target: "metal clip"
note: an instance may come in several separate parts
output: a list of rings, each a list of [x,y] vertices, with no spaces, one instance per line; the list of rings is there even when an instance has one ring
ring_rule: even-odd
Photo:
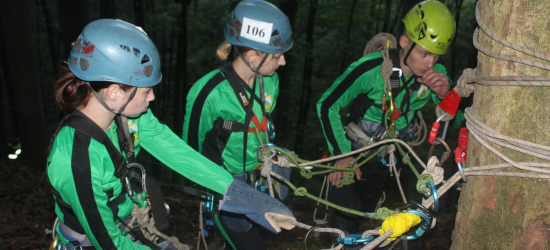
[[[262,156],[261,151],[265,149],[262,147],[264,146],[260,145],[257,150],[257,158],[258,162],[263,163],[265,162],[265,160]],[[274,156],[275,158],[276,152],[272,147],[266,146],[265,150],[269,150],[272,154],[267,158],[269,158],[273,159]]]

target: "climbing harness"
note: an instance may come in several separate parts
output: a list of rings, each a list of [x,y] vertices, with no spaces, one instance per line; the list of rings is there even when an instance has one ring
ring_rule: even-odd
[[[126,225],[120,218],[116,218],[118,211],[118,205],[126,199],[125,195],[127,195],[136,203],[134,210],[140,210],[142,213],[134,212],[131,215],[140,217],[139,223],[139,227],[145,227],[152,233],[170,241],[175,246],[179,249],[187,249],[186,246],[180,243],[174,238],[170,238],[157,231],[157,229],[150,223],[148,214],[152,206],[157,211],[162,211],[162,213],[155,213],[155,221],[159,227],[166,227],[169,225],[162,225],[164,219],[167,223],[166,216],[169,211],[168,205],[164,202],[151,204],[151,202],[148,198],[146,183],[147,178],[144,167],[139,164],[134,162],[134,151],[133,142],[129,133],[126,118],[119,116],[114,119],[117,126],[117,134],[120,146],[130,164],[126,164],[126,161],[116,148],[105,132],[96,126],[89,126],[94,122],[77,110],[63,118],[51,139],[48,150],[50,151],[56,136],[63,127],[69,126],[89,137],[99,142],[105,146],[115,167],[115,171],[114,175],[119,178],[123,185],[123,189],[117,197],[109,202],[108,205],[115,217],[113,219],[118,221],[127,227],[127,230],[122,230],[124,235],[134,229]],[[85,234],[78,232],[85,232],[76,219],[69,219],[69,214],[74,214],[70,205],[64,202],[59,192],[52,187],[52,191],[56,199],[57,204],[62,210],[65,216],[65,221],[69,221],[71,225],[66,225],[57,219],[52,230],[52,237],[54,232],[58,228],[65,238],[74,240],[64,245],[57,241],[57,246],[66,247],[75,247],[76,241],[80,247],[91,246],[91,242]],[[141,242],[154,249],[159,248],[152,242],[157,240],[151,234],[148,238],[139,238]],[[140,184],[136,187],[131,183],[136,181]],[[130,225],[137,219],[132,217]],[[134,234],[141,237],[141,233]],[[137,174],[134,169],[139,170]]]

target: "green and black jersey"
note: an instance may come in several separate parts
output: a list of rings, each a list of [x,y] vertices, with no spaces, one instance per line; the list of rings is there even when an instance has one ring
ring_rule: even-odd
[[[266,126],[260,102],[260,87],[257,78],[250,90],[239,92],[235,91],[227,78],[227,74],[220,69],[216,69],[198,80],[191,89],[187,97],[186,112],[184,126],[183,139],[193,148],[207,156],[204,145],[206,140],[218,139],[206,135],[215,128],[216,121],[232,121],[244,124],[247,113],[244,109],[252,105],[253,114],[261,124],[261,126]],[[223,143],[214,142],[210,144],[216,144],[223,162],[220,164],[233,174],[238,174],[245,172],[251,171],[257,163],[257,150],[260,145],[259,137],[254,133],[244,132],[231,132],[228,138],[224,139]],[[275,107],[278,91],[278,74],[271,76],[263,76],[265,101],[264,108],[266,114],[272,112]],[[266,139],[265,130],[259,133],[262,140]],[[255,130],[257,126],[254,122],[250,122],[249,127]],[[245,151],[244,136],[247,136],[246,147]],[[247,105],[243,105],[243,100],[249,100]],[[253,90],[256,98],[249,92]],[[227,130],[233,130],[227,126],[224,126]],[[240,93],[247,96],[240,98]]]
[[[123,236],[116,224],[116,218],[127,218],[130,214],[134,205],[127,194],[123,194],[123,200],[114,211],[108,206],[108,202],[114,200],[124,190],[120,179],[114,176],[115,168],[106,147],[99,142],[85,135],[71,127],[65,126],[59,132],[53,144],[48,160],[47,175],[52,186],[59,194],[63,202],[69,205],[70,209],[61,206],[56,202],[55,212],[62,222],[77,232],[87,234],[96,249],[149,249],[146,247],[135,244],[129,239]],[[128,119],[129,132],[133,135],[136,154],[143,148],[172,169],[199,184],[223,194],[228,186],[233,180],[232,176],[225,171],[219,171],[216,165],[195,151],[176,135],[166,126],[160,123],[150,110],[135,119]],[[107,130],[107,134],[115,146],[120,150],[116,131],[116,122]],[[61,241],[66,243],[67,239],[61,237]],[[117,215],[112,213],[118,210]]]
[[[340,109],[347,107],[358,95],[366,93],[368,98],[375,104],[370,107],[364,115],[363,119],[378,123],[381,123],[383,118],[383,111],[379,108],[381,105],[385,79],[380,75],[383,59],[381,53],[377,52],[363,57],[349,66],[343,74],[337,78],[330,88],[323,94],[317,104],[318,115],[330,150],[332,154],[337,155],[347,153],[351,151],[351,145],[345,136],[341,120],[339,113]],[[440,101],[436,94],[431,91],[426,85],[420,85],[419,89],[414,91],[411,95],[408,110],[415,111],[421,109],[431,98],[437,105]],[[395,125],[398,130],[402,129],[407,126],[407,120],[411,122],[414,117],[414,112],[409,112],[394,121]],[[394,99],[397,108],[401,107],[406,91],[401,91]],[[448,77],[444,66],[440,64],[435,64],[433,69],[444,74]],[[400,86],[403,86],[403,79],[400,79]],[[408,81],[411,76],[405,77],[405,81]]]

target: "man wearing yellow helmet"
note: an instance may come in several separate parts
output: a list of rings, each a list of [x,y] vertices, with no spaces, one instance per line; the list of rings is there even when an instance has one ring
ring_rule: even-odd
[[[425,105],[430,99],[437,103],[449,93],[450,83],[445,67],[437,62],[440,56],[447,53],[455,34],[455,20],[446,6],[440,2],[429,0],[416,5],[404,16],[405,32],[399,39],[400,49],[390,49],[389,55],[393,62],[392,90],[396,113],[391,117],[386,118],[391,121],[399,132],[399,138],[405,141],[412,139],[414,134],[413,123],[414,113]],[[381,75],[382,53],[376,52],[363,57],[349,66],[346,70],[321,97],[317,104],[318,114],[332,155],[345,154],[364,145],[359,143],[354,144],[347,139],[341,121],[339,111],[352,103],[349,121],[359,126],[368,137],[376,137],[376,132],[384,123],[384,103],[382,99],[384,92],[384,79]],[[339,188],[333,188],[333,201],[338,204],[363,211],[373,211],[384,189],[385,177],[389,175],[388,168],[377,158],[364,165],[356,173],[359,181]],[[332,226],[346,230],[350,233],[356,233],[358,226],[358,220],[350,215],[336,212]],[[333,185],[339,185],[344,172],[333,172],[329,178]],[[354,158],[349,156],[334,163],[336,167],[347,166]]]

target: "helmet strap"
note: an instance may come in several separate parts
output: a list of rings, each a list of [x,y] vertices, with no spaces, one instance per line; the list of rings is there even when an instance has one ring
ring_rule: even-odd
[[[258,76],[261,96],[262,106],[265,102],[264,87],[263,77],[259,72],[259,70],[262,66],[266,60],[270,53],[265,53],[265,55],[256,69],[252,68],[249,63],[245,58],[239,51],[238,49],[235,49],[245,64]]]
[[[90,88],[95,97],[104,108],[113,113],[117,115],[121,114],[129,103],[134,97],[137,91],[138,87],[135,87],[133,91],[131,92],[130,96],[125,104],[117,111],[110,108],[103,100],[99,95],[91,86],[89,82],[86,82],[86,83]]]
[[[411,41],[413,43],[411,47],[408,51],[404,58],[404,65],[406,66],[410,66],[407,64],[407,60],[410,54],[416,45],[416,43]]]

